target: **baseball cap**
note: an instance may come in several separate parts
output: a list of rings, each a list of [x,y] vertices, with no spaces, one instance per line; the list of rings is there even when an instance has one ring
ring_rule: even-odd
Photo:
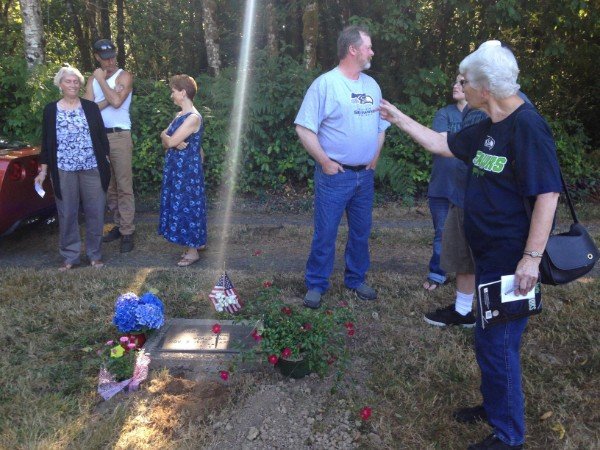
[[[101,59],[108,59],[116,57],[116,48],[112,41],[107,39],[102,39],[95,42],[93,46],[94,52],[98,54]]]

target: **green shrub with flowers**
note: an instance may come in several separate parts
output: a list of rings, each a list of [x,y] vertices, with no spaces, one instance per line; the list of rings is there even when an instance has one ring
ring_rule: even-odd
[[[353,313],[346,302],[341,302],[335,306],[322,308],[315,310],[299,306],[286,304],[282,299],[280,291],[276,288],[269,286],[261,291],[256,299],[247,305],[247,313],[260,317],[261,323],[253,330],[252,336],[259,344],[254,354],[265,357],[270,364],[276,365],[280,359],[308,361],[309,370],[322,376],[328,373],[332,367],[341,367],[347,360],[347,340],[354,335],[355,330]]]

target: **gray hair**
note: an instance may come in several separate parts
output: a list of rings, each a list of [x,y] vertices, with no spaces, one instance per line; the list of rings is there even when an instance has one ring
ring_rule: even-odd
[[[61,68],[56,74],[53,80],[54,85],[60,89],[60,83],[65,76],[69,75],[73,75],[77,76],[79,80],[82,85],[84,84],[84,78],[80,71],[72,66],[67,65]]]
[[[499,41],[494,40],[485,42],[474,52],[463,59],[459,66],[459,70],[462,75],[469,73],[469,81],[473,87],[478,88],[482,87],[488,90],[496,98],[501,99],[506,98],[517,93],[521,86],[517,82],[519,71],[517,62],[512,52]]]
[[[344,28],[340,34],[338,38],[337,45],[338,56],[339,60],[343,59],[347,56],[350,45],[358,47],[362,44],[362,38],[361,33],[365,35],[370,36],[370,34],[367,28],[362,26],[351,25]]]

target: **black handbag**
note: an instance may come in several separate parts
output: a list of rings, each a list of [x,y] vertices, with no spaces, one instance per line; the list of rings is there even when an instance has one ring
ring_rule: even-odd
[[[561,179],[564,191],[573,221],[568,232],[550,235],[539,267],[542,284],[553,285],[561,285],[574,281],[591,271],[599,257],[600,252],[586,229],[578,220],[564,179],[561,172]]]

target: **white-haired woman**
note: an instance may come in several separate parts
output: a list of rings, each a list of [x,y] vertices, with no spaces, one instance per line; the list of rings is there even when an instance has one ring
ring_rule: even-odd
[[[488,41],[462,61],[458,70],[464,77],[462,84],[468,105],[486,112],[490,118],[446,137],[417,123],[386,101],[381,102],[381,116],[396,125],[429,151],[442,156],[456,156],[467,164],[469,171],[464,213],[465,234],[475,258],[477,285],[492,282],[507,274],[515,274],[516,295],[524,294],[534,288],[538,279],[540,258],[550,233],[558,197],[562,187],[555,145],[548,125],[535,109],[518,96],[518,66],[513,54],[498,41]],[[481,373],[481,390],[484,405],[455,411],[455,419],[465,422],[487,419],[495,433],[468,449],[521,449],[525,439],[524,398],[522,389],[520,359],[520,341],[528,320],[524,317],[483,329],[481,320],[477,320],[475,339],[476,354]],[[532,212],[528,214],[525,202],[529,202]]]
[[[42,141],[40,157],[41,169],[34,182],[41,184],[49,171],[54,190],[58,214],[60,255],[65,259],[59,270],[63,271],[71,269],[80,263],[81,240],[78,226],[79,204],[83,205],[86,227],[86,252],[92,266],[98,268],[102,267],[101,243],[107,190],[110,178],[109,145],[100,111],[96,103],[80,98],[79,94],[84,80],[80,72],[72,67],[62,67],[54,77],[54,83],[60,90],[62,98],[46,105],[43,112]]]

